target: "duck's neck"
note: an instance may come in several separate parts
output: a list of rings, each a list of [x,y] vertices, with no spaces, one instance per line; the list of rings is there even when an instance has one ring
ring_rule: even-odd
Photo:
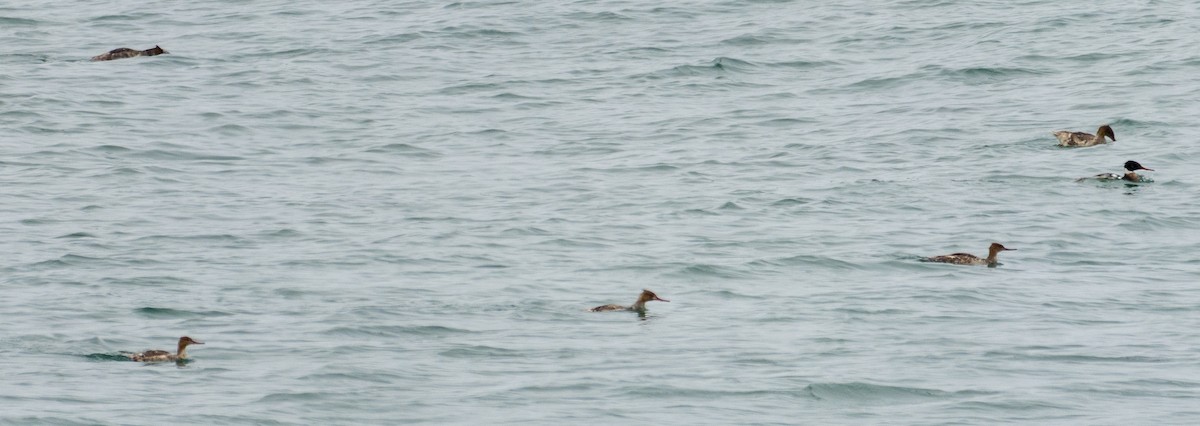
[[[187,345],[185,343],[181,342],[182,343],[179,343],[177,351],[177,356],[176,354],[177,359],[182,359],[186,358],[187,354],[186,353],[186,349]]]
[[[986,261],[989,266],[996,265],[997,261],[997,257],[998,251],[996,250],[989,250],[989,254],[987,258],[986,257]]]

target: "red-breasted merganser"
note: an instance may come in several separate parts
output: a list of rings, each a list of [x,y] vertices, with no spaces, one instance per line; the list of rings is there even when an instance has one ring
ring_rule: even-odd
[[[1105,173],[1089,177],[1077,179],[1077,181],[1081,181],[1089,179],[1110,180],[1124,180],[1134,182],[1140,182],[1143,178],[1134,171],[1141,170],[1155,171],[1152,169],[1146,168],[1135,161],[1128,161],[1123,165],[1126,171],[1124,174],[1118,173]]]
[[[996,266],[998,260],[996,260],[998,252],[1003,251],[1016,249],[1007,248],[999,243],[992,243],[989,248],[989,253],[987,258],[983,259],[968,253],[955,253],[947,255],[936,256],[925,259],[927,261],[966,265],[985,265],[991,267]]]
[[[145,50],[136,50],[128,48],[118,48],[103,54],[92,57],[90,61],[104,61],[142,56],[154,56],[169,53],[157,45],[154,48]]]
[[[179,361],[187,359],[186,347],[191,344],[204,344],[203,342],[197,341],[187,336],[184,336],[179,339],[176,355],[163,350],[150,350],[140,353],[130,354],[129,356],[132,361],[149,362]]]
[[[595,307],[590,309],[591,312],[614,311],[628,311],[645,312],[645,303],[653,300],[658,301],[669,302],[669,300],[660,298],[654,293],[649,290],[643,290],[635,303],[631,306],[627,306],[612,304]]]
[[[1101,125],[1098,129],[1097,134],[1093,135],[1085,132],[1057,131],[1052,133],[1060,141],[1059,146],[1066,147],[1087,147],[1106,143],[1105,135],[1106,136],[1116,142],[1115,134],[1109,125]]]

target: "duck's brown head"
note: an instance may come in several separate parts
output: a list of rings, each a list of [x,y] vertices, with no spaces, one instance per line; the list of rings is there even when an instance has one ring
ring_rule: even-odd
[[[653,292],[649,290],[644,289],[639,298],[639,302],[643,303],[649,301],[656,301],[671,302],[668,300],[660,298]]]
[[[146,51],[147,56],[153,56],[162,54],[166,54],[170,53],[166,51],[159,46],[157,44],[155,47]]]
[[[195,340],[187,336],[180,337],[179,344],[181,347],[185,347],[191,344],[204,344],[203,342]]]
[[[1001,244],[999,243],[992,243],[989,248],[989,252],[992,253],[997,253],[1000,251],[1016,250],[1018,249],[1007,248]]]
[[[1106,136],[1115,142],[1116,141],[1115,134],[1112,128],[1106,124],[1099,127],[1097,134],[1098,137],[1103,138]]]

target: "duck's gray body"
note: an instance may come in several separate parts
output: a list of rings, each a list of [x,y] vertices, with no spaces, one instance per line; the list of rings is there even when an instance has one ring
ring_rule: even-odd
[[[170,53],[156,45],[154,48],[143,50],[136,50],[128,48],[118,48],[103,54],[92,57],[90,61],[104,61],[142,56],[153,56]]]

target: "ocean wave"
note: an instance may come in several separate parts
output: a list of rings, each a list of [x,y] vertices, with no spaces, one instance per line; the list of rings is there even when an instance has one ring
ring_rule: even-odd
[[[812,398],[827,402],[849,404],[899,404],[922,403],[958,398],[973,397],[993,394],[989,392],[969,390],[957,391],[945,391],[934,389],[880,385],[858,382],[846,383],[819,383],[807,385],[804,389]]]
[[[351,337],[390,337],[413,336],[438,337],[445,337],[475,333],[469,330],[442,326],[348,326],[336,327],[323,331],[321,334]]]

